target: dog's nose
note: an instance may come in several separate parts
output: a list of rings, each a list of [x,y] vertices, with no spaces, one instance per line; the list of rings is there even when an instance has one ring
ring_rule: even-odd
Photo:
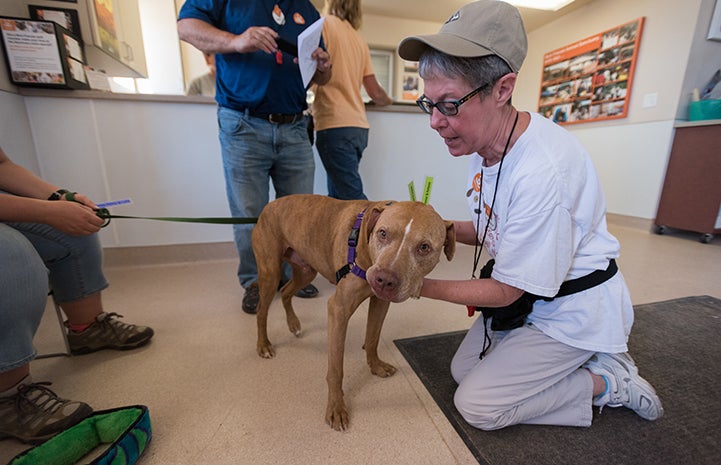
[[[375,276],[374,279],[376,286],[380,288],[385,291],[391,291],[395,290],[398,284],[398,278],[394,273],[386,271],[378,271]]]

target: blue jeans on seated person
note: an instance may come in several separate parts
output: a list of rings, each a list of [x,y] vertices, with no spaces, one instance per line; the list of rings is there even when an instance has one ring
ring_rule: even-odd
[[[355,127],[340,127],[321,130],[316,133],[316,147],[327,174],[327,181],[328,195],[333,198],[344,200],[366,200],[367,198],[363,191],[363,186],[359,171],[359,165],[364,151],[367,146],[369,130],[365,128]]]
[[[307,117],[302,118],[297,122],[285,124],[274,124],[260,118],[252,117],[245,112],[219,106],[217,114],[227,196],[232,217],[258,217],[262,209],[269,201],[270,192],[269,181],[272,182],[277,197],[293,194],[312,194],[315,168],[312,149],[307,132]],[[246,288],[257,281],[257,268],[251,242],[253,225],[233,225],[234,239],[239,256],[238,277],[241,287]],[[288,268],[284,272],[287,280]]]
[[[49,282],[56,301],[60,304],[81,299],[97,293],[107,288],[108,284],[102,270],[102,248],[97,234],[82,236],[72,236],[45,224],[29,223],[5,223],[9,226],[23,234],[40,256],[49,271]],[[44,289],[46,295],[49,289]]]
[[[6,224],[0,222],[0,286],[0,373],[26,365],[37,356],[33,344],[33,338],[38,327],[44,311],[48,292],[48,272],[42,260],[30,242],[20,233]]]

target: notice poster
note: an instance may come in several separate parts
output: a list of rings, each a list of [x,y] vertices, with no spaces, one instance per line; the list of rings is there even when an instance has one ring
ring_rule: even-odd
[[[20,83],[65,84],[64,70],[59,52],[58,42],[53,23],[49,22],[17,19],[0,18],[0,26],[7,59],[13,82]]]
[[[538,112],[559,124],[570,124],[621,118],[627,116],[632,81],[637,58],[644,18],[641,18],[576,42],[544,54],[543,69]]]
[[[85,60],[82,42],[67,29],[52,21],[32,20],[21,18],[0,17],[0,30],[1,40],[5,53],[6,62],[11,80],[15,85],[22,86],[48,87],[72,89],[88,89],[89,85],[85,71]]]

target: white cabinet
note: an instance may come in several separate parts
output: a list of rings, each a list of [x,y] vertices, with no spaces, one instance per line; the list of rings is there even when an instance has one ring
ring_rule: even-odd
[[[64,1],[42,0],[25,0],[26,4],[56,9],[75,10],[77,14],[88,65],[106,71],[109,76],[147,77],[147,71],[141,26],[138,0],[77,0],[77,4]]]

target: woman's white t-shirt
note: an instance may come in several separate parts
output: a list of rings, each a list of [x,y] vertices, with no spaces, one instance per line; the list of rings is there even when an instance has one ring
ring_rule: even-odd
[[[583,276],[600,269],[606,270],[610,259],[619,257],[619,242],[607,231],[605,198],[595,169],[589,156],[578,140],[566,130],[538,114],[531,113],[531,123],[504,158],[495,202],[485,242],[486,251],[496,260],[492,277],[499,281],[539,296],[552,297],[557,293],[562,282]],[[633,321],[633,309],[628,290],[620,270],[614,277],[599,286],[548,302],[541,300],[536,302],[527,320],[550,337],[574,347],[601,352],[624,352]],[[482,156],[474,155],[469,168],[468,202],[474,224],[478,221],[479,241],[483,236],[493,200],[494,191],[501,163],[484,168]]]

